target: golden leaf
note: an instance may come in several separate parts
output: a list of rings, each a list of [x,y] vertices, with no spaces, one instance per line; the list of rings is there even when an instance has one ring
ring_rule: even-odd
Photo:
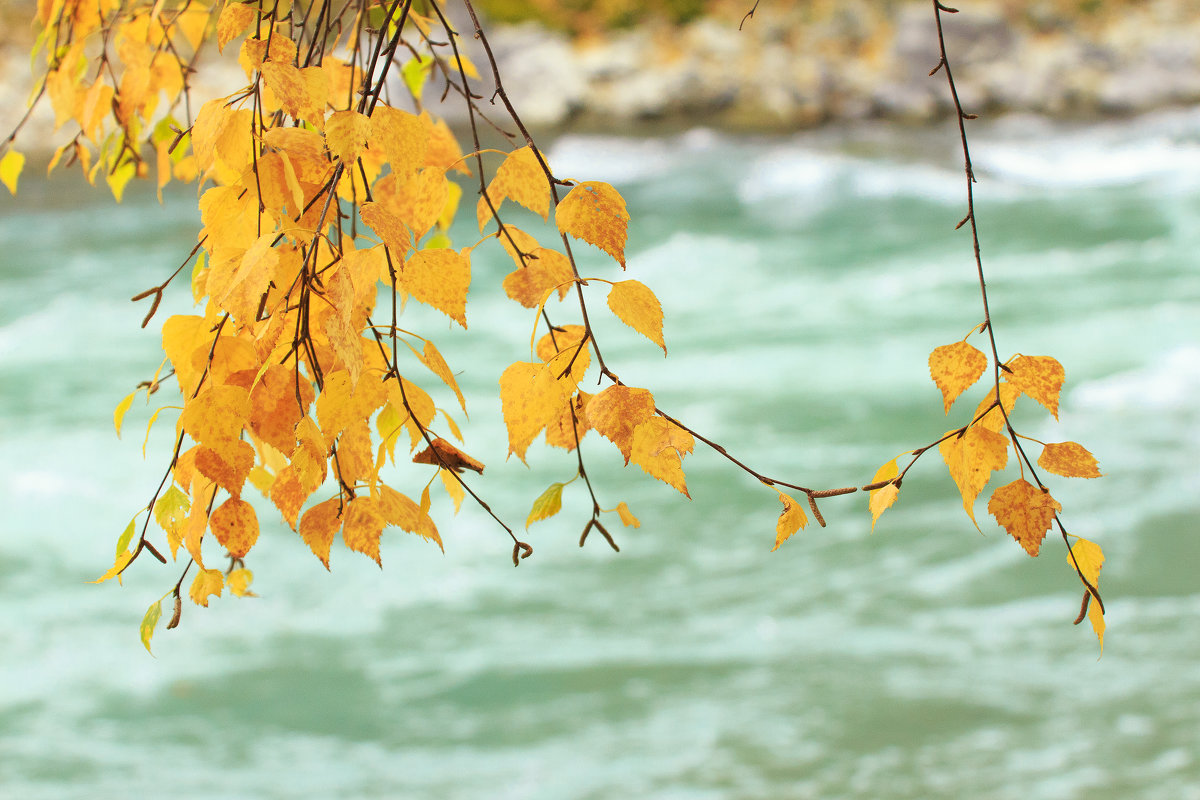
[[[380,103],[373,111],[371,117],[371,148],[381,148],[396,175],[406,177],[425,164],[429,135],[425,124],[418,116]]]
[[[209,519],[209,526],[219,543],[228,550],[230,556],[235,559],[243,558],[256,541],[259,534],[259,526],[256,514],[250,504],[236,497],[231,497],[215,509]]]
[[[465,493],[461,481],[452,473],[446,470],[439,470],[443,485],[448,495],[454,503],[456,515],[458,513],[465,497]]]
[[[403,287],[413,298],[442,312],[466,329],[466,300],[471,278],[470,261],[466,256],[452,249],[429,249],[418,251],[405,261],[401,277]]]
[[[694,450],[694,438],[689,432],[660,416],[654,416],[636,427],[633,432],[629,460],[639,465],[646,473],[671,486],[681,493],[690,498],[681,464],[682,458]]]
[[[336,461],[342,482],[353,486],[360,482],[372,482],[375,478],[375,474],[369,423],[365,417],[350,424],[341,435],[338,441],[338,456]]]
[[[548,218],[550,195],[548,180],[532,148],[525,146],[509,153],[497,170],[486,190],[486,194],[498,212],[505,199],[510,199],[539,215],[544,219]],[[478,217],[481,231],[492,215],[486,199],[481,198]]]
[[[398,260],[403,258],[411,248],[411,242],[409,232],[397,215],[387,209],[379,203],[373,202],[362,203],[360,210],[363,223],[376,233],[391,252],[394,265],[399,268]]]
[[[224,48],[231,41],[245,31],[257,15],[257,10],[254,6],[230,1],[221,12],[217,24],[217,37],[218,51],[222,53]]]
[[[341,432],[354,422],[367,418],[386,401],[386,392],[380,381],[372,379],[360,381],[358,385],[352,388],[349,374],[342,369],[326,375],[325,385],[315,404],[317,419],[327,448],[331,446]]]
[[[250,401],[248,392],[240,387],[227,385],[212,385],[187,402],[178,422],[179,427],[200,444],[213,444],[219,441],[238,438],[250,414]]]
[[[329,151],[348,167],[352,167],[360,152],[366,145],[371,129],[370,117],[353,110],[344,110],[333,113],[326,122],[324,134]]]
[[[1037,463],[1048,471],[1066,477],[1097,478],[1102,476],[1098,469],[1098,464],[1095,458],[1087,449],[1075,442],[1047,443]]]
[[[988,503],[988,510],[1007,531],[1032,556],[1038,556],[1041,543],[1053,520],[1056,511],[1060,511],[1062,507],[1049,493],[1037,488],[1023,479],[1019,479],[994,491]]]
[[[509,437],[509,453],[515,454],[523,461],[527,448],[537,436],[559,413],[565,400],[564,394],[551,374],[543,369],[543,365],[527,362],[515,362],[505,369],[500,379],[502,410]]]
[[[340,497],[334,497],[312,507],[305,512],[299,523],[298,533],[328,571],[330,550],[333,539],[342,526],[342,501]]]
[[[99,583],[104,582],[114,577],[118,577],[125,568],[132,560],[133,556],[133,552],[129,550],[125,550],[117,554],[114,565],[105,572],[101,577],[89,582],[94,583]]]
[[[379,507],[386,524],[399,527],[407,532],[413,533],[435,543],[444,551],[443,544],[435,524],[428,514],[409,498],[386,486],[380,486]]]
[[[1065,378],[1065,372],[1061,364],[1054,358],[1047,356],[1027,356],[1021,355],[1007,364],[1011,372],[1004,372],[1005,380],[1049,410],[1057,420],[1058,415],[1059,397]]]
[[[230,572],[226,577],[226,581],[233,595],[240,597],[253,597],[258,596],[249,588],[253,580],[253,574],[250,569],[243,568],[239,568]]]
[[[0,183],[4,184],[15,197],[17,193],[19,176],[25,163],[25,156],[18,151],[10,149],[0,160]]]
[[[123,418],[131,406],[135,396],[136,390],[129,394],[119,402],[114,412],[114,424],[118,438],[120,437]]]
[[[978,381],[989,363],[986,355],[965,341],[935,348],[931,353],[929,359],[929,368],[931,377],[943,395],[944,411],[948,412],[955,399]]]
[[[465,468],[482,474],[485,465],[464,453],[449,442],[441,438],[433,438],[430,445],[414,456],[412,460],[416,463],[436,465],[460,474]]]
[[[432,341],[426,339],[419,357],[423,364],[446,384],[455,394],[464,413],[466,412],[465,399],[451,370],[441,354]]]
[[[1016,387],[1008,383],[1001,383],[999,387],[1000,404],[996,405],[997,392],[995,388],[990,389],[987,395],[977,408],[972,419],[977,420],[974,425],[999,433],[1006,429],[1006,414],[1011,412],[1020,393]]]
[[[580,441],[591,428],[586,415],[586,406],[592,395],[579,391],[573,397],[562,404],[558,413],[547,423],[545,440],[547,445],[571,451],[577,447],[577,436]]]
[[[869,509],[872,515],[872,534],[879,517],[884,511],[893,505],[898,496],[899,487],[895,483],[890,483],[886,486],[870,492],[869,501]],[[880,467],[871,480],[872,484],[891,480],[899,474],[897,462],[894,458]]]
[[[223,590],[224,582],[223,574],[218,570],[201,568],[191,584],[189,595],[193,602],[204,607],[208,606],[210,596],[220,596]]]
[[[974,502],[990,478],[991,472],[1003,469],[1007,462],[1007,447],[1009,443],[1007,437],[990,429],[977,424],[970,427],[960,436],[951,436],[939,443],[939,450],[962,496],[964,509],[978,529],[974,514]]]
[[[662,330],[663,316],[661,305],[652,291],[638,280],[627,280],[614,283],[608,297],[608,305],[615,315],[624,323],[660,346],[666,355],[667,350],[664,342]]]
[[[559,231],[594,245],[614,257],[624,270],[625,266],[624,248],[626,243],[629,217],[623,198],[611,185],[603,182],[591,181],[577,184],[558,205],[556,211],[556,223]]]
[[[640,528],[641,523],[632,513],[625,502],[620,502],[616,509],[624,526],[629,527]]]
[[[346,502],[343,518],[343,541],[349,549],[365,554],[381,566],[380,547],[380,536],[385,524],[380,501],[375,496],[359,495]]]
[[[316,394],[307,379],[297,376],[295,369],[272,363],[263,372],[258,382],[250,392],[251,407],[250,430],[263,441],[284,453],[290,454],[296,445],[295,427],[306,414]]]
[[[502,284],[506,295],[527,308],[538,308],[544,296],[556,286],[561,300],[570,289],[574,278],[574,273],[568,260],[563,254],[551,249],[537,247],[529,251],[523,267],[518,264],[518,268],[506,276]],[[503,240],[511,252],[511,247]]]
[[[772,552],[778,549],[780,545],[798,531],[806,526],[808,521],[807,516],[802,507],[792,497],[785,493],[777,490],[783,507],[776,524],[776,540]]]
[[[1078,570],[1093,587],[1098,587],[1099,574],[1105,559],[1102,549],[1092,541],[1081,538],[1077,538],[1075,542],[1071,545],[1067,557],[1067,561],[1072,570]]]
[[[593,396],[587,404],[586,412],[589,423],[599,433],[614,443],[624,456],[626,465],[630,460],[632,451],[635,429],[654,416],[655,404],[652,393],[645,389],[629,387],[622,385],[613,385]]]
[[[561,496],[565,484],[555,482],[534,501],[526,522],[526,530],[534,522],[546,519],[558,513],[561,509]]]

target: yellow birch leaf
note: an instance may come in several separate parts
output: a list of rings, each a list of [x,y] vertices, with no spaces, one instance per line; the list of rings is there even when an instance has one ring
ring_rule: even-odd
[[[0,160],[0,180],[9,190],[12,195],[17,195],[19,177],[25,162],[25,157],[22,153],[10,149]]]
[[[312,507],[305,512],[299,523],[298,533],[328,571],[330,550],[333,539],[342,526],[342,501],[340,497],[334,497]]]
[[[114,412],[114,423],[118,439],[120,436],[123,419],[125,415],[130,408],[136,394],[136,389],[120,401]]]
[[[249,393],[241,387],[228,385],[212,385],[187,402],[178,422],[179,427],[200,444],[211,444],[218,441],[238,438],[250,414],[250,404]]]
[[[1040,545],[1052,523],[1056,511],[1060,511],[1062,506],[1048,494],[1023,479],[1019,479],[995,490],[988,503],[988,510],[1007,531],[1032,556],[1037,557]]]
[[[633,515],[629,508],[625,502],[620,502],[616,509],[624,526],[629,527],[640,528],[641,524],[637,517]]]
[[[412,232],[414,239],[420,239],[434,226],[446,205],[450,191],[450,183],[446,178],[443,170],[435,168],[424,168],[405,180],[392,174],[377,182],[374,192],[375,200],[384,203]]]
[[[208,527],[208,509],[211,505],[217,489],[215,483],[202,479],[197,479],[193,487],[194,497],[194,502],[183,533],[183,544],[188,553],[196,562],[199,566],[203,567],[202,550],[202,543],[203,537]],[[172,549],[173,555],[177,552],[178,544],[168,535],[168,543]]]
[[[977,420],[974,425],[999,433],[1006,429],[1005,413],[1011,413],[1020,392],[1016,387],[1008,383],[1001,383],[999,387],[999,405],[996,405],[997,392],[995,388],[991,389],[977,408],[972,419]]]
[[[624,248],[626,243],[629,217],[623,198],[611,185],[603,182],[592,181],[577,184],[558,205],[556,211],[556,223],[560,232],[573,236],[597,247],[614,257],[624,270],[625,266]]]
[[[394,262],[403,259],[412,246],[409,232],[397,215],[388,210],[378,202],[366,202],[360,208],[360,215],[364,224],[376,233],[391,252]]]
[[[250,569],[242,568],[231,571],[226,577],[226,581],[233,595],[240,597],[253,597],[258,596],[249,588],[253,580],[253,574]]]
[[[986,355],[965,341],[935,348],[931,353],[929,359],[930,375],[942,394],[944,402],[944,412],[948,412],[955,399],[978,381],[989,363]]]
[[[236,2],[229,2],[222,11],[217,21],[217,35],[218,51],[223,52],[224,47],[235,38],[243,33],[257,15],[257,11],[254,6]]]
[[[224,576],[219,570],[202,568],[192,582],[189,592],[190,599],[198,605],[208,607],[210,595],[220,597],[224,586]]]
[[[465,399],[449,366],[432,341],[426,339],[419,357],[423,364],[446,384],[455,394],[464,413],[466,412]]]
[[[114,577],[118,577],[124,569],[132,560],[133,556],[133,552],[128,549],[117,554],[113,567],[108,570],[98,579],[91,581],[91,583],[99,583],[104,582]]]
[[[578,443],[591,428],[586,415],[586,406],[592,395],[580,391],[560,406],[560,410],[546,426],[546,444],[553,447],[558,447],[568,451],[574,450]]]
[[[1097,478],[1102,476],[1098,469],[1098,464],[1095,458],[1087,449],[1075,442],[1047,443],[1037,463],[1050,472],[1066,477]]]
[[[237,497],[231,497],[213,511],[209,520],[209,525],[218,542],[227,549],[231,557],[237,559],[243,558],[256,541],[259,534],[259,526],[256,514],[250,504]]]
[[[1007,364],[1011,372],[1003,372],[1006,381],[1043,406],[1057,419],[1060,393],[1065,379],[1065,372],[1061,364],[1054,358],[1047,356],[1027,356],[1021,355]]]
[[[283,111],[295,119],[309,122],[319,129],[323,128],[325,103],[328,95],[328,77],[320,67],[298,68],[289,63],[278,62],[273,55],[271,60],[263,62],[260,69],[267,88],[274,93]]]
[[[380,103],[371,114],[371,148],[380,148],[391,165],[393,173],[406,178],[424,165],[430,137],[425,123],[418,116]]]
[[[869,501],[869,509],[872,515],[872,534],[879,517],[887,509],[896,501],[899,489],[894,483],[890,483],[886,486],[870,492]],[[897,462],[894,458],[885,464],[876,472],[871,481],[872,484],[884,481],[890,481],[899,474]]]
[[[1105,559],[1103,552],[1100,546],[1089,540],[1079,538],[1071,545],[1067,558],[1068,564],[1074,572],[1078,566],[1078,570],[1093,587],[1098,587],[1099,574]]]
[[[1088,618],[1090,623],[1099,641],[1102,656],[1103,650],[1104,636],[1106,628],[1106,623],[1104,617],[1104,613],[1101,609],[1099,603],[1092,601],[1089,607]]]
[[[141,641],[148,653],[153,654],[151,650],[151,640],[161,616],[161,608],[162,598],[152,603],[147,610],[139,626],[139,632]]]
[[[980,425],[973,425],[961,436],[952,436],[939,444],[939,450],[962,497],[964,510],[978,529],[974,514],[974,502],[990,478],[991,472],[1002,470],[1007,462],[1008,439],[1001,434]]]
[[[359,495],[346,502],[343,518],[343,540],[348,549],[365,554],[381,566],[380,547],[380,536],[386,523],[382,514],[381,503],[378,498],[367,495]]]
[[[354,110],[346,110],[333,113],[326,122],[324,134],[329,151],[348,167],[352,166],[369,138],[371,129],[370,118]]]
[[[638,280],[627,280],[614,283],[608,297],[608,305],[615,315],[624,323],[660,346],[666,355],[667,350],[664,342],[662,330],[663,315],[661,305],[652,291]]]
[[[510,199],[546,219],[549,213],[550,195],[548,179],[531,147],[525,146],[509,153],[498,168],[486,191],[497,211],[505,199]],[[481,230],[491,216],[491,209],[482,198],[479,220]]]
[[[251,412],[249,423],[250,430],[260,439],[283,453],[290,454],[296,445],[295,427],[306,414],[316,394],[307,379],[297,376],[295,369],[278,364],[270,364],[264,370],[258,382],[250,392]]]
[[[339,434],[356,421],[367,418],[386,401],[386,390],[378,380],[370,379],[360,381],[357,386],[352,387],[350,377],[344,369],[327,374],[323,390],[315,402],[317,418],[326,448],[332,446]]]
[[[682,458],[694,450],[694,438],[689,432],[660,416],[654,416],[636,427],[632,435],[629,460],[638,465],[649,475],[671,486],[681,493],[690,498],[681,464]]]
[[[543,365],[529,362],[515,362],[505,369],[500,379],[502,410],[509,438],[509,453],[515,454],[523,461],[527,448],[542,430],[556,417],[565,399],[563,393],[550,373],[542,369]]]
[[[518,258],[518,268],[505,277],[502,285],[506,295],[526,308],[537,308],[550,289],[557,288],[561,300],[570,289],[575,275],[568,260],[563,254],[551,249],[537,247],[528,252],[529,257],[525,259],[525,266],[520,266]]]
[[[419,250],[405,261],[401,277],[403,287],[413,298],[442,312],[458,323],[465,329],[467,325],[465,317],[466,301],[471,279],[470,260],[458,251],[448,249]]]
[[[408,497],[386,486],[380,486],[379,509],[387,525],[395,526],[433,542],[444,552],[443,544],[432,518]]]
[[[214,482],[235,497],[240,497],[242,488],[255,462],[255,452],[253,446],[243,440],[220,440],[213,442],[211,446],[203,445],[196,448],[195,457],[195,467],[198,472]]]
[[[534,522],[546,519],[558,513],[561,509],[561,499],[564,483],[555,482],[534,501],[526,522],[526,530]]]
[[[624,456],[626,465],[630,460],[635,429],[654,416],[655,402],[652,394],[649,390],[614,384],[593,396],[587,404],[586,412],[590,425],[599,433],[614,443]]]
[[[454,504],[456,514],[460,511],[462,503],[465,497],[465,493],[461,481],[452,473],[444,469],[439,471],[443,484],[448,496],[450,497]]]
[[[338,456],[336,462],[340,471],[340,477],[343,482],[352,486],[362,482],[371,482],[375,474],[369,423],[364,417],[348,426],[338,440]]]
[[[807,516],[802,507],[790,496],[780,490],[778,494],[783,506],[776,525],[776,540],[772,552],[778,549],[780,545],[798,531],[806,526],[808,521]]]

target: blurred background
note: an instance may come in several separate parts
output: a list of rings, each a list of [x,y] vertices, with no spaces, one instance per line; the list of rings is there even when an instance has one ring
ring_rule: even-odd
[[[937,454],[922,457],[872,535],[864,494],[824,501],[827,529],[812,525],[773,553],[776,496],[703,448],[684,462],[693,501],[621,464],[610,445],[587,437],[583,450],[604,507],[627,501],[643,526],[614,531],[622,552],[577,537],[591,509],[582,486],[568,486],[562,513],[527,532],[536,554],[514,571],[503,531],[475,508],[433,504],[447,552],[394,530],[384,534],[383,568],[335,546],[331,575],[263,503],[264,532],[251,555],[257,598],[185,606],[181,628],[156,634],[152,658],[137,639],[143,611],[178,579],[178,568],[142,559],[120,585],[87,583],[109,567],[116,539],[161,478],[171,425],[159,423],[140,453],[151,408],[135,403],[119,441],[112,430],[112,407],[159,366],[158,325],[192,306],[181,286],[146,331],[130,297],[169,275],[196,241],[195,195],[178,188],[159,206],[150,187],[131,186],[121,207],[71,174],[46,180],[27,166],[18,196],[0,202],[0,793],[10,797],[443,798],[1200,798],[1200,662],[1197,515],[1200,510],[1200,274],[1200,112],[1193,108],[1198,36],[1174,52],[1163,43],[1196,23],[1180,3],[969,3],[948,23],[963,85],[985,116],[971,127],[985,268],[1001,354],[1055,355],[1067,368],[1060,420],[1018,406],[1018,429],[1043,441],[1080,441],[1098,457],[1104,479],[1050,481],[1069,530],[1103,545],[1108,630],[1103,657],[1087,624],[1072,628],[1081,592],[1055,538],[1032,560],[978,507],[976,533]],[[884,462],[961,424],[983,393],[977,386],[946,419],[925,363],[930,349],[961,339],[981,318],[969,236],[953,227],[965,211],[961,156],[940,80],[921,77],[924,100],[889,105],[880,74],[906,87],[896,56],[908,46],[923,76],[937,60],[928,3],[764,3],[739,35],[740,4],[485,3],[511,25],[492,34],[538,122],[557,174],[613,182],[631,211],[628,276],[650,284],[663,303],[669,357],[613,319],[599,326],[606,359],[628,384],[651,387],[660,406],[763,472],[806,485],[861,485]],[[527,356],[530,315],[498,291],[512,263],[495,247],[475,251],[467,335],[411,305],[404,321],[437,341],[469,398],[468,450],[488,465],[474,485],[503,518],[518,524],[544,486],[574,474],[573,456],[535,446],[527,467],[506,459],[496,383],[504,365]],[[676,103],[684,86],[709,87],[710,40],[734,77],[747,34],[782,67],[757,66],[734,93],[660,108],[643,99],[620,114],[602,102],[631,73]],[[1127,109],[1077,87],[1131,84],[1139,96],[1164,91],[1139,61],[1117,62],[1111,40],[1133,53],[1176,53],[1175,95]],[[573,101],[537,111],[539,83],[519,76],[523,40],[561,48],[549,84],[583,64]],[[1023,48],[1044,48],[1068,65],[1021,104],[1002,100],[995,69],[1034,77],[1044,64]],[[682,84],[667,67],[621,73],[623,51],[658,64],[639,36],[677,45]],[[817,94],[767,84],[812,58],[820,65]],[[588,249],[582,272],[615,280],[613,262]],[[25,54],[3,84],[23,100],[29,71]],[[424,483],[425,467],[399,465],[396,484]],[[451,232],[458,247],[476,241],[470,223]]]

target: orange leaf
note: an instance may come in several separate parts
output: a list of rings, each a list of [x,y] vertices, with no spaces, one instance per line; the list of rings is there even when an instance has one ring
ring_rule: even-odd
[[[617,317],[624,323],[660,346],[666,355],[667,350],[664,342],[662,330],[663,315],[661,305],[652,291],[638,280],[627,280],[614,283],[608,297],[608,305]]]
[[[437,465],[460,474],[464,468],[482,474],[485,468],[483,464],[463,452],[442,438],[434,438],[429,446],[414,456],[412,460],[416,463]]]
[[[460,252],[450,249],[428,249],[418,251],[405,261],[401,277],[403,287],[413,298],[442,312],[458,323],[465,329],[467,325],[465,317],[466,303],[471,277],[471,268],[469,258]]]
[[[1102,476],[1098,469],[1097,461],[1091,453],[1076,442],[1047,443],[1037,463],[1049,471],[1065,477],[1097,478]]]
[[[334,497],[309,508],[300,520],[298,532],[301,537],[328,570],[330,550],[333,539],[342,525],[342,501],[340,497]]]
[[[646,473],[671,486],[681,493],[690,498],[681,464],[682,458],[694,450],[694,438],[689,432],[660,416],[654,416],[636,427],[633,432],[629,460],[639,465]]]
[[[388,210],[378,202],[366,202],[360,206],[360,215],[364,224],[376,233],[391,252],[394,266],[398,268],[397,260],[402,259],[412,247],[409,232],[396,214]]]
[[[952,436],[939,444],[939,450],[962,496],[964,509],[978,529],[974,514],[974,502],[990,478],[991,472],[1003,469],[1007,462],[1008,438],[981,425],[973,425],[961,436]]]
[[[260,439],[285,454],[290,454],[296,445],[295,429],[298,422],[306,415],[315,393],[309,381],[301,376],[298,380],[295,370],[278,364],[271,364],[263,372],[258,382],[250,392],[251,408],[250,429]],[[302,403],[297,400],[297,386]]]
[[[195,467],[197,471],[214,482],[235,497],[240,497],[242,488],[255,462],[255,450],[249,443],[236,439],[213,441],[210,446],[204,445],[195,448]]]
[[[624,248],[626,243],[629,217],[623,198],[611,185],[603,182],[591,181],[577,184],[558,205],[556,211],[556,223],[559,231],[594,245],[614,257],[624,270],[625,266]]]
[[[380,548],[380,536],[385,524],[379,499],[368,495],[359,495],[346,503],[343,521],[343,541],[349,549],[365,554],[381,566]]]
[[[1019,479],[994,491],[988,503],[988,510],[1007,531],[1032,556],[1038,556],[1041,543],[1054,518],[1055,513],[1063,507],[1047,493],[1037,488],[1023,479]]]
[[[193,580],[189,592],[189,596],[195,604],[207,607],[209,596],[220,596],[223,590],[224,580],[222,573],[218,570],[202,568]]]
[[[808,521],[807,516],[802,507],[791,497],[783,492],[778,492],[779,498],[783,504],[783,509],[779,516],[776,527],[776,540],[772,552],[778,549],[782,543],[799,530],[805,528]]]
[[[570,263],[563,254],[551,249],[537,247],[528,252],[529,257],[525,259],[525,265],[518,268],[506,276],[502,284],[506,295],[527,308],[538,308],[542,300],[551,289],[557,287],[561,300],[570,289],[574,276]]]
[[[649,390],[614,384],[592,397],[587,404],[586,411],[589,423],[603,436],[613,442],[624,456],[626,465],[630,461],[636,428],[654,416],[655,402],[652,394]]]
[[[1049,410],[1057,420],[1058,415],[1059,397],[1065,378],[1065,372],[1061,364],[1054,358],[1047,356],[1026,356],[1022,355],[1013,360],[1007,365],[1012,372],[1004,372],[1005,380]]]
[[[987,367],[988,361],[986,355],[965,341],[961,341],[953,344],[935,348],[930,355],[929,360],[930,375],[943,395],[944,411],[948,412],[955,399],[968,388],[976,383]]]
[[[888,485],[870,492],[869,503],[869,509],[872,515],[872,533],[880,515],[895,502],[898,496],[899,488],[895,483],[889,483]],[[871,483],[894,479],[899,474],[897,462],[894,458],[885,464],[877,471],[872,479]]]
[[[231,497],[213,511],[209,519],[209,526],[220,544],[227,549],[232,558],[243,558],[257,540],[259,533],[259,526],[255,512],[250,504],[236,497]]]

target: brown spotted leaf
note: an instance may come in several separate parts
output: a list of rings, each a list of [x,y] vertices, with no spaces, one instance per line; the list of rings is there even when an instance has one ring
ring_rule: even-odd
[[[1007,531],[1032,556],[1038,556],[1041,543],[1050,527],[1056,511],[1061,511],[1061,505],[1045,492],[1021,478],[995,490],[988,503],[988,510]]]
[[[1005,380],[1046,408],[1057,420],[1060,394],[1065,378],[1065,372],[1061,364],[1054,358],[1047,356],[1026,356],[1022,355],[1010,361],[1007,365],[1012,372],[1004,372]]]
[[[977,382],[987,366],[988,360],[985,354],[966,342],[962,341],[952,344],[935,348],[930,355],[929,360],[930,375],[943,395],[944,410],[946,414],[957,397]]]
[[[624,200],[614,187],[605,182],[591,181],[577,184],[558,205],[556,211],[556,223],[560,232],[573,236],[597,247],[612,256],[625,269],[624,247],[626,243],[629,218]]]
[[[627,465],[631,459],[635,429],[654,416],[655,402],[652,394],[649,390],[621,385],[613,385],[593,396],[587,403],[586,412],[591,427],[614,443],[623,455]]]
[[[990,478],[992,472],[1003,469],[1007,462],[1007,448],[1010,440],[1001,434],[978,424],[968,428],[962,436],[951,436],[939,444],[939,450],[961,494],[964,509],[978,529],[974,514],[974,502]]]
[[[243,558],[256,541],[259,534],[259,526],[256,514],[250,504],[236,497],[231,497],[215,509],[209,519],[210,528],[220,544],[227,549],[231,558]]]
[[[802,507],[794,498],[783,492],[778,492],[779,498],[783,505],[783,509],[778,518],[776,528],[776,539],[772,552],[778,549],[782,543],[799,530],[805,528],[808,522],[807,515]]]
[[[1066,477],[1097,478],[1102,476],[1098,469],[1098,464],[1095,458],[1087,449],[1075,442],[1047,443],[1037,463],[1050,472]]]

